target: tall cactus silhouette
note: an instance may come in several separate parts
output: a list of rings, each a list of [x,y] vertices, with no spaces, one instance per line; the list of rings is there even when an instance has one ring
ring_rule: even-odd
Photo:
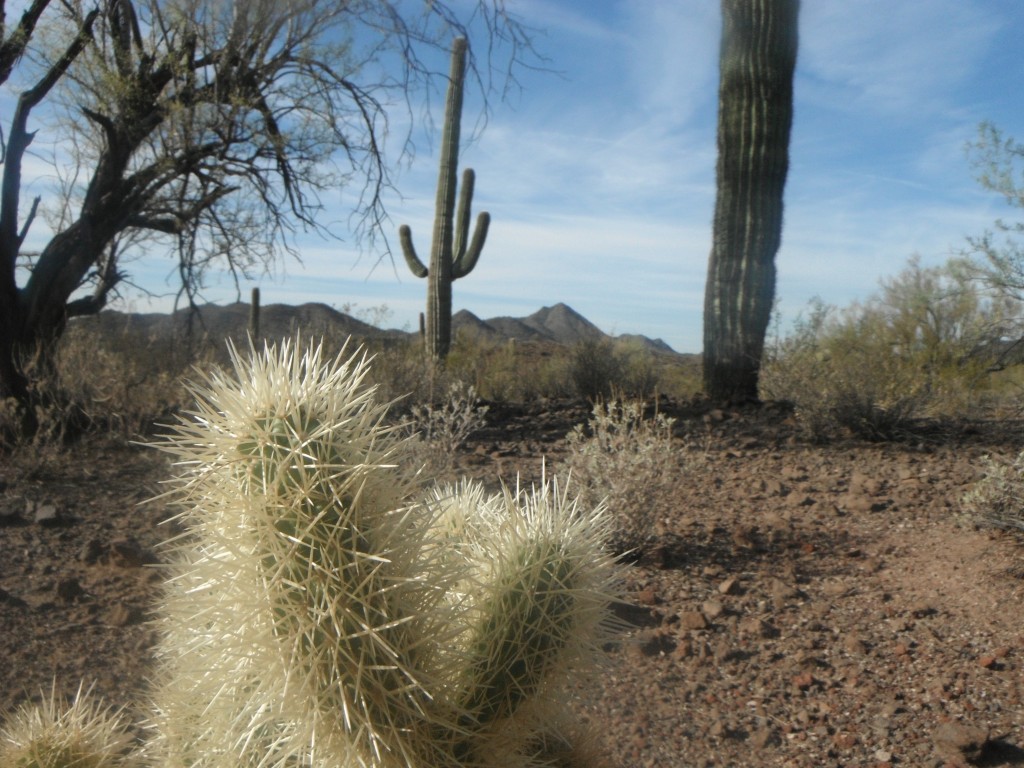
[[[756,401],[764,342],[772,311],[776,278],[775,258],[781,243],[783,220],[783,195],[789,164],[789,145],[793,114],[793,81],[798,45],[799,0],[722,0],[718,129],[717,191],[713,225],[713,239],[705,291],[703,373],[705,393],[716,401]]]
[[[465,38],[456,38],[453,43],[449,85],[447,91],[433,234],[429,270],[416,254],[409,225],[402,225],[399,230],[402,251],[410,269],[416,277],[428,277],[428,290],[425,335],[426,348],[435,359],[445,359],[451,342],[452,281],[467,276],[475,267],[485,241],[490,221],[490,214],[484,211],[479,214],[473,236],[469,241],[469,223],[475,175],[471,168],[465,169],[456,213],[456,184],[467,43]]]

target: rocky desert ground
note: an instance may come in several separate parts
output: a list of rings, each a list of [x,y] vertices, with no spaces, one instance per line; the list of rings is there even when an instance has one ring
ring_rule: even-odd
[[[631,628],[607,649],[606,664],[594,680],[580,684],[570,699],[591,727],[610,764],[624,768],[667,766],[890,766],[1024,766],[1024,547],[1013,534],[964,526],[958,519],[960,495],[979,479],[983,455],[1014,457],[1024,445],[1024,424],[1001,422],[948,425],[885,444],[846,439],[819,446],[801,440],[790,412],[769,406],[721,409],[697,401],[662,405],[674,419],[680,459],[656,526],[657,539],[626,567],[627,605],[617,610]],[[164,522],[174,511],[164,502],[150,502],[172,470],[160,452],[96,437],[63,453],[38,458],[25,451],[0,465],[0,707],[9,708],[56,690],[71,695],[83,680],[115,707],[143,701],[155,633],[147,622],[161,582],[159,542],[172,533]],[[549,402],[526,405],[491,404],[487,425],[460,450],[456,469],[496,486],[500,478],[534,480],[566,451],[565,434],[589,415],[582,402]]]

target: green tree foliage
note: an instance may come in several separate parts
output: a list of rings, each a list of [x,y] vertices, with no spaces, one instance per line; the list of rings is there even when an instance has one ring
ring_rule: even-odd
[[[789,141],[793,107],[793,79],[798,43],[798,0],[722,0],[722,23],[718,125],[717,193],[704,310],[704,384],[707,395],[718,400],[752,400],[757,398],[759,369],[774,298],[776,274],[774,260],[781,241],[784,187],[788,170]]]
[[[954,259],[941,266],[923,267],[915,256],[897,276],[882,280],[878,291],[867,300],[842,309],[816,301],[790,334],[779,340],[768,353],[760,391],[767,398],[792,400],[806,432],[813,438],[826,438],[843,429],[872,439],[889,439],[904,433],[916,418],[960,414],[988,384],[988,372],[998,361],[1002,340],[1018,332],[1019,305],[1012,300],[991,297]]]
[[[978,237],[968,238],[970,259],[963,265],[985,284],[999,293],[1024,299],[1024,246],[1014,237],[1024,234],[1024,221],[1009,222],[999,218],[991,230]],[[978,181],[983,188],[1001,195],[1010,207],[1024,209],[1024,146],[1005,134],[992,123],[986,122],[979,126],[977,138],[967,145],[967,151]]]

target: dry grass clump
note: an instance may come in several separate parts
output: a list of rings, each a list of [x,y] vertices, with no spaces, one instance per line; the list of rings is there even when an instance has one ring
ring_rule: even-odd
[[[488,406],[480,405],[474,387],[461,382],[450,383],[446,398],[439,405],[429,402],[412,406],[406,429],[410,439],[409,451],[415,465],[424,466],[426,475],[436,480],[446,478],[451,474],[457,449],[461,447],[472,433],[484,426]]]
[[[960,515],[963,522],[974,525],[1024,532],[1024,451],[1011,461],[996,459],[990,456],[983,457],[981,463],[982,478],[960,498]]]
[[[643,401],[597,402],[587,424],[576,426],[567,436],[569,455],[558,469],[558,474],[570,477],[573,492],[579,494],[581,504],[585,507],[605,502],[612,517],[614,527],[608,542],[614,553],[639,555],[648,547],[656,536],[677,475],[683,469],[683,453],[672,440],[673,419],[657,412],[648,417]]]

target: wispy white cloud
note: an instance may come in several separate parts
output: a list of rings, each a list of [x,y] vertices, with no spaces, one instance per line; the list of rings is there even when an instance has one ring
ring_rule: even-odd
[[[806,93],[823,104],[839,110],[884,114],[904,122],[917,122],[927,115],[956,108],[955,88],[973,79],[986,46],[1003,23],[992,3],[946,0],[895,3],[884,0],[821,0],[801,5],[800,68],[805,77]]]

